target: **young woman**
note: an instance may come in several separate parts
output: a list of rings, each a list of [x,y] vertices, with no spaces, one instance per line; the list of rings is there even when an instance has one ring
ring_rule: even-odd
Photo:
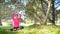
[[[22,15],[17,12],[16,13],[12,13],[11,15],[13,22],[13,27],[15,30],[19,28],[19,24],[21,21],[21,17]]]

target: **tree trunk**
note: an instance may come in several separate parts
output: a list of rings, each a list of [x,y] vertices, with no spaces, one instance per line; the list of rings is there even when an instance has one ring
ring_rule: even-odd
[[[2,25],[1,22],[1,16],[0,19],[0,27]]]
[[[55,24],[55,11],[54,4],[54,0],[52,0],[52,24],[56,25]]]
[[[0,10],[0,27],[2,25],[1,22],[1,7]]]
[[[47,24],[47,20],[49,16],[50,11],[51,1],[52,0],[48,1],[48,8],[46,14],[46,15],[43,22],[40,24]]]

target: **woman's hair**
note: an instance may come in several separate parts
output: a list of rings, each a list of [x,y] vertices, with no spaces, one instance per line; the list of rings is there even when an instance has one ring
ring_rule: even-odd
[[[15,17],[19,16],[17,15],[19,14],[15,14]]]
[[[15,15],[18,16],[18,14]]]

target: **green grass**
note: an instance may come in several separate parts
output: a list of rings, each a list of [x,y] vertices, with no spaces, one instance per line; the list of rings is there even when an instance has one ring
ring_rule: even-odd
[[[24,29],[15,31],[11,31],[9,29],[13,28],[9,26],[8,28],[8,26],[6,27],[0,26],[0,34],[60,34],[60,28],[55,26],[49,25],[50,26],[44,25],[40,25],[39,28],[34,26],[35,25],[30,25],[32,26],[24,27]],[[6,31],[7,30],[8,30],[10,31]]]

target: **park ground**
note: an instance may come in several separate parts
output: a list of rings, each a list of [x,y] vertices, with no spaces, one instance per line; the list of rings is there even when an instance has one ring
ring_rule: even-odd
[[[11,31],[9,30],[13,27],[9,26],[0,26],[0,34],[60,34],[60,27],[59,26],[51,25],[38,25],[40,26],[36,25],[32,25],[30,26],[26,26],[28,27],[24,26],[24,29],[15,31]]]

